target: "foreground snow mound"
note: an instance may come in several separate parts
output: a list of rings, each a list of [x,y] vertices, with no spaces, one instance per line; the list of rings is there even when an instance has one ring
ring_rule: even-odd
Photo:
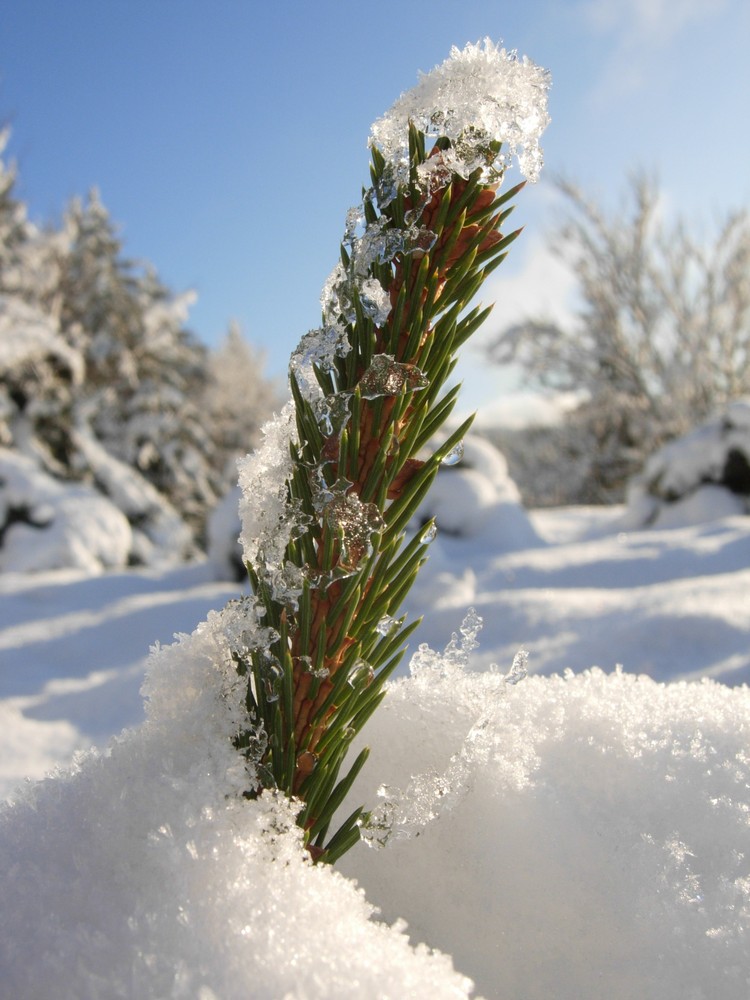
[[[630,486],[625,526],[633,528],[647,525],[668,528],[701,523],[739,514],[750,513],[750,400],[740,400],[728,406],[724,412],[682,437],[667,444],[650,458],[643,472]]]
[[[19,1000],[103,1000],[146,997],[227,1000],[254,998],[450,998],[467,997],[471,983],[453,970],[447,957],[409,946],[402,924],[391,928],[370,920],[373,910],[357,887],[327,867],[312,867],[303,850],[290,805],[269,796],[253,803],[240,798],[247,783],[244,762],[230,742],[244,707],[217,614],[191,636],[155,653],[147,686],[148,719],[139,729],[124,733],[105,756],[82,756],[77,768],[30,788],[0,815],[0,969],[3,995]]]
[[[253,803],[241,797],[250,777],[231,740],[244,716],[242,688],[229,655],[231,621],[226,610],[151,658],[145,724],[118,737],[106,755],[88,754],[73,769],[28,788],[0,814],[0,979],[12,1000],[102,1000],[149,997],[213,1000],[412,997],[427,1000],[468,996],[472,978],[484,998],[655,1000],[747,1000],[750,983],[750,753],[750,690],[711,683],[660,685],[647,678],[596,670],[563,677],[526,677],[523,655],[508,674],[467,670],[480,620],[473,614],[444,655],[422,647],[412,659],[412,675],[394,683],[365,733],[374,752],[341,813],[365,801],[373,810],[363,835],[383,850],[359,846],[342,860],[339,873],[307,861],[289,804],[268,795]],[[391,926],[371,920],[375,904]]]
[[[563,678],[528,678],[514,686],[498,673],[464,674],[447,660],[425,655],[412,678],[396,682],[366,733],[373,752],[355,796],[360,801],[380,802],[369,836],[388,842],[380,851],[360,846],[341,861],[341,870],[357,878],[387,919],[403,916],[415,938],[451,953],[456,966],[475,980],[478,992],[487,997],[568,1000],[602,996],[620,1000],[746,1000],[750,990],[750,753],[750,692],[713,683],[660,685],[647,678],[596,670]]]

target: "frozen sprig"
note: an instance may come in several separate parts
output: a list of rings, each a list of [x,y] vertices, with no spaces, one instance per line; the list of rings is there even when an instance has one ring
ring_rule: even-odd
[[[491,181],[517,156],[521,172],[530,181],[537,180],[543,161],[539,139],[548,122],[547,95],[550,84],[549,72],[486,39],[480,44],[467,44],[464,49],[453,48],[448,59],[421,78],[416,86],[401,96],[387,113],[372,125],[370,141],[394,167],[398,178],[403,180],[408,176],[409,164],[408,130],[410,122],[426,136],[450,138],[453,147],[446,167],[464,178],[479,167],[483,179]],[[502,143],[503,147],[497,155],[492,152],[491,143]]]
[[[247,730],[235,742],[259,778],[250,795],[275,787],[300,801],[299,822],[312,857],[334,861],[378,822],[372,817],[363,827],[363,807],[353,811],[331,835],[329,828],[367,756],[366,748],[344,766],[351,743],[378,705],[416,625],[397,613],[423,562],[436,528],[433,522],[406,539],[407,527],[442,463],[457,462],[468,419],[425,458],[422,449],[437,439],[456,402],[457,390],[444,388],[461,347],[490,311],[469,305],[483,281],[504,258],[518,232],[502,232],[521,184],[498,195],[507,155],[514,151],[532,163],[546,116],[544,72],[487,44],[458,53],[422,83],[373,129],[371,187],[364,192],[361,206],[348,212],[339,260],[322,292],[323,326],[305,335],[292,356],[289,372],[293,401],[265,428],[262,447],[241,465],[243,545],[253,592],[252,629],[233,628],[232,655],[246,684]],[[401,824],[421,823],[460,786],[461,761],[457,757],[447,772],[423,777],[416,797],[426,808]],[[482,621],[471,611],[442,661],[447,672],[464,667]],[[428,99],[426,117],[415,112]]]

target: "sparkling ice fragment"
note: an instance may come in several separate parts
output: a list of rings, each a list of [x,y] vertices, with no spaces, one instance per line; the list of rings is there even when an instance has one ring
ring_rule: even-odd
[[[368,278],[363,281],[359,288],[360,303],[365,314],[372,319],[376,326],[382,326],[387,320],[392,308],[389,294],[378,280],[374,278]]]
[[[334,322],[323,327],[310,331],[302,337],[290,360],[289,370],[295,377],[302,393],[311,402],[323,395],[314,372],[316,367],[323,371],[332,370],[336,357],[344,357],[350,349],[345,330]]]
[[[514,686],[526,677],[528,673],[528,663],[529,655],[528,651],[521,649],[515,654],[511,668],[507,675],[504,676],[505,683]]]
[[[392,355],[380,354],[374,356],[370,365],[363,375],[359,383],[360,393],[363,398],[372,400],[379,397],[396,395],[405,390],[417,391],[426,387],[429,383],[423,372],[415,365],[396,362]]]
[[[382,530],[385,524],[379,509],[374,503],[363,503],[356,493],[338,493],[323,507],[323,513],[326,524],[341,537],[341,552],[339,558],[339,568],[355,570],[364,558],[372,552],[371,536],[374,532]]]

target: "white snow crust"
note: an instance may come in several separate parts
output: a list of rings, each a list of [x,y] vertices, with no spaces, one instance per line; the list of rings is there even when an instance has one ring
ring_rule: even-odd
[[[311,866],[305,855],[290,803],[269,796],[252,803],[240,798],[247,783],[244,761],[230,744],[243,710],[237,674],[228,660],[221,616],[215,615],[191,636],[155,652],[147,686],[148,716],[144,725],[115,739],[107,753],[82,755],[74,768],[29,789],[0,815],[0,963],[4,994],[17,1000],[101,1000],[152,997],[228,1000],[248,998],[376,998],[417,996],[452,999],[469,995],[469,981],[454,971],[447,957],[409,946],[402,922],[390,927],[370,920],[374,910],[354,884],[329,868]]]
[[[292,463],[289,450],[290,441],[296,439],[295,404],[290,399],[281,411],[261,428],[262,441],[253,453],[238,461],[239,483],[242,493],[240,505],[241,531],[240,539],[244,560],[258,567],[262,561],[282,572],[285,552],[293,526],[286,501],[286,482],[292,471]]]
[[[602,996],[618,1000],[743,1000],[750,989],[750,823],[750,753],[750,693],[747,688],[733,690],[714,683],[660,685],[648,678],[596,670],[554,678],[529,678],[511,687],[500,673],[464,674],[435,658],[414,677],[396,682],[366,735],[373,752],[359,795],[372,802],[382,781],[387,801],[396,788],[406,789],[411,812],[429,821],[396,829],[384,850],[358,850],[342,859],[341,870],[359,881],[387,918],[405,917],[413,937],[451,952],[457,967],[473,978],[482,996],[566,1000]]]
[[[255,803],[241,799],[247,767],[230,742],[245,709],[228,653],[225,615],[214,614],[190,636],[154,652],[146,685],[147,721],[113,741],[107,752],[81,755],[73,767],[21,791],[0,814],[0,962],[4,986],[15,1000],[52,996],[67,1000],[149,997],[211,998],[468,997],[471,977],[482,997],[572,998],[603,995],[620,1000],[745,1000],[750,983],[750,870],[750,753],[750,691],[709,682],[659,684],[647,678],[598,670],[543,679],[499,671],[467,672],[477,624],[465,624],[464,637],[439,656],[423,646],[412,661],[412,676],[396,681],[365,732],[373,753],[351,800],[370,803],[388,828],[367,831],[387,843],[381,850],[361,845],[342,860],[339,873],[307,863],[293,820],[293,807],[268,795]],[[372,919],[375,904],[387,923]]]

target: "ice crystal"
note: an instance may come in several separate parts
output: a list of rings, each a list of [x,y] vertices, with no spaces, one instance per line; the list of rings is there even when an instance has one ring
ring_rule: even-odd
[[[378,506],[373,503],[363,503],[356,493],[338,493],[322,508],[325,522],[329,528],[339,535],[341,544],[341,551],[338,564],[340,568],[354,571],[372,551],[371,538],[372,534],[383,529],[384,522]]]
[[[426,388],[429,383],[423,372],[415,365],[396,362],[392,355],[380,354],[375,356],[359,382],[360,395],[366,399],[374,399],[379,397],[396,395],[405,390],[417,391]]]
[[[378,326],[382,326],[387,320],[391,310],[390,296],[377,278],[369,278],[362,281],[359,291],[360,303],[365,314]]]
[[[329,485],[320,467],[311,471],[311,485],[313,492],[312,497],[315,510],[320,514],[333,501],[346,495],[354,483],[341,475],[333,484]]]
[[[423,74],[415,87],[401,96],[387,113],[372,125],[370,140],[394,166],[397,177],[405,181],[409,175],[408,126],[411,121],[427,135],[448,137],[454,146],[451,168],[466,176],[479,166],[485,180],[495,180],[515,154],[523,174],[531,181],[537,180],[543,161],[539,139],[548,122],[547,94],[550,83],[548,72],[527,59],[497,46],[488,38],[481,44],[469,44],[463,49],[453,48],[448,59],[427,74]],[[503,148],[496,157],[490,145],[501,141]]]
[[[409,216],[404,227],[393,227],[387,218],[380,218],[372,222],[359,235],[359,227],[364,218],[363,210],[353,208],[347,212],[344,241],[351,249],[348,267],[339,261],[325,282],[321,297],[323,314],[327,322],[336,323],[341,318],[346,323],[354,323],[357,317],[357,303],[363,314],[379,326],[386,322],[391,309],[390,297],[387,290],[372,273],[373,265],[388,265],[399,255],[428,251],[434,244],[436,237],[433,232],[417,225],[415,212]]]
[[[315,372],[316,368],[328,372],[334,367],[335,359],[346,356],[350,349],[345,330],[333,322],[321,328],[310,331],[302,337],[290,360],[290,372],[295,377],[303,396],[311,401],[319,399],[322,394]]]
[[[505,675],[504,679],[507,684],[514,686],[526,677],[528,673],[528,661],[529,655],[528,651],[521,649],[515,654],[510,671]]]
[[[353,393],[343,392],[328,395],[319,399],[314,406],[314,411],[322,433],[326,436],[339,435],[348,423],[351,415],[349,404]]]
[[[232,655],[236,657],[245,657],[255,648],[267,648],[279,638],[279,632],[263,624],[265,609],[255,596],[246,595],[238,599],[230,601],[221,612],[220,623],[214,626],[217,632],[220,626]]]

